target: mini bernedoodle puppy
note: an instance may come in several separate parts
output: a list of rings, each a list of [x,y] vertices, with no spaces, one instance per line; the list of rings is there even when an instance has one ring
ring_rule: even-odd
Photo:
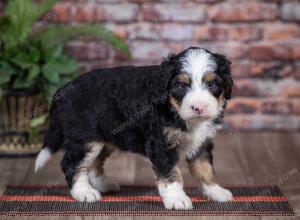
[[[223,55],[217,54],[201,48],[191,47],[176,55],[170,56],[159,65],[138,67],[130,66],[95,70],[82,75],[59,90],[54,96],[50,112],[50,119],[49,130],[46,135],[43,147],[36,160],[36,171],[42,167],[58,149],[63,148],[64,154],[61,164],[62,169],[65,174],[67,183],[71,189],[71,195],[77,200],[83,202],[93,202],[101,199],[101,192],[119,190],[119,185],[108,179],[103,172],[103,161],[116,149],[142,154],[149,158],[153,165],[157,187],[166,209],[192,209],[192,202],[184,191],[182,175],[177,163],[181,160],[186,160],[191,172],[202,184],[203,194],[213,201],[225,202],[233,199],[231,192],[218,185],[214,180],[214,175],[212,150],[213,146],[212,140],[221,124],[227,100],[231,99],[231,92],[233,83],[230,71],[230,62]]]

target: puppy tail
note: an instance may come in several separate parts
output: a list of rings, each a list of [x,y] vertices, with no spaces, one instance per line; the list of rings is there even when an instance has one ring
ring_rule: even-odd
[[[35,172],[36,172],[44,166],[51,158],[54,153],[59,150],[60,147],[62,146],[63,138],[61,125],[59,121],[55,116],[54,118],[55,113],[53,109],[54,108],[51,108],[50,113],[50,120],[49,129],[45,137],[44,143],[42,149],[39,153],[36,159],[35,164]]]

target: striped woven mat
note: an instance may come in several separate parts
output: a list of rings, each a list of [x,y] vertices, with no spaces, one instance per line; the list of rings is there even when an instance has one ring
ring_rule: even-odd
[[[185,188],[186,192],[192,199],[194,208],[191,210],[165,210],[157,191],[154,187],[122,186],[121,192],[102,194],[102,201],[91,203],[81,203],[74,200],[70,195],[69,189],[64,186],[9,186],[2,197],[0,195],[0,214],[11,216],[29,216],[52,215],[75,215],[73,216],[86,215],[166,215],[173,216],[186,215],[190,216],[209,215],[295,215],[286,198],[277,186],[241,187],[242,186],[228,187],[234,195],[234,201],[223,203],[208,201],[202,197],[200,188]]]

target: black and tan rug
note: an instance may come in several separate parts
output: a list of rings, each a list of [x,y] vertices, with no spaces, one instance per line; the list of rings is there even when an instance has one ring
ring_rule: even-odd
[[[64,215],[72,215],[76,216],[81,215],[166,215],[173,216],[186,215],[190,216],[205,215],[242,215],[246,216],[251,215],[280,215],[295,215],[286,198],[277,186],[273,186],[243,187],[239,186],[233,187],[228,187],[232,192],[234,196],[234,201],[223,203],[208,201],[201,196],[201,191],[197,188],[186,188],[186,192],[192,199],[194,208],[191,210],[168,210],[164,208],[157,191],[154,187],[134,187],[126,186],[122,187],[120,192],[116,193],[102,194],[102,201],[91,203],[81,203],[76,201],[69,195],[69,189],[63,186],[9,186],[2,197],[0,196],[0,215],[17,216]]]

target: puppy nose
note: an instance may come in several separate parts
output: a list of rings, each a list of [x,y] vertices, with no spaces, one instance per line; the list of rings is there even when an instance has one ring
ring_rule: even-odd
[[[203,108],[192,106],[191,105],[191,109],[197,113],[198,114],[202,114],[203,112]]]

